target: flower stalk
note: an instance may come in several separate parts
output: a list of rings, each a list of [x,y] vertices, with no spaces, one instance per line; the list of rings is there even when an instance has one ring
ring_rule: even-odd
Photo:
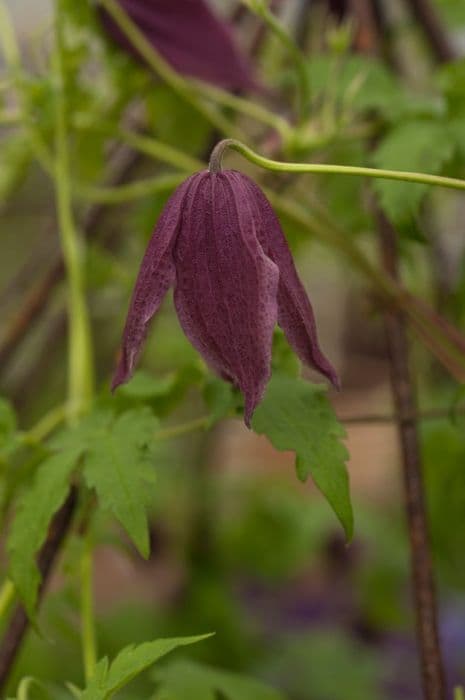
[[[349,166],[333,164],[283,162],[270,159],[260,155],[241,142],[235,139],[226,139],[219,142],[213,150],[211,155],[209,168],[211,172],[217,172],[221,170],[222,158],[228,148],[239,153],[250,162],[262,168],[273,171],[293,173],[322,174],[334,174],[392,180],[436,186],[465,191],[465,180],[418,172],[391,170],[357,166]]]

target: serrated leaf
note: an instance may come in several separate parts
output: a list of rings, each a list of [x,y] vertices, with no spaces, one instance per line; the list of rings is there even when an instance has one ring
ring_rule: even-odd
[[[162,657],[179,647],[196,643],[212,636],[209,634],[200,636],[169,639],[162,639],[144,643],[137,646],[131,645],[123,649],[109,666],[107,658],[99,661],[95,669],[94,674],[82,694],[81,700],[106,700],[130,682],[137,676],[152,665]]]
[[[316,485],[328,501],[342,524],[348,539],[352,538],[353,528],[353,517],[346,464],[348,453],[342,441],[345,435],[344,429],[338,421],[322,388],[299,379],[277,375],[271,379],[264,399],[255,412],[252,422],[252,426],[255,432],[266,435],[274,446],[280,450],[293,450],[296,454],[296,467],[299,478],[304,481],[311,475]]]
[[[169,666],[157,671],[154,675],[155,680],[159,682],[161,687],[155,696],[154,700],[211,700],[216,700],[219,694],[226,700],[284,700],[284,696],[276,690],[254,679],[241,674],[227,672],[208,666],[186,661],[180,661],[169,665]]]
[[[158,422],[147,407],[130,411],[119,416],[107,431],[95,436],[86,452],[83,468],[83,473],[89,487],[95,488],[102,506],[112,512],[127,532],[142,555],[147,558],[149,554],[149,534],[146,509],[147,499],[147,483],[153,479],[153,466],[150,460],[149,445],[153,442]]]
[[[39,466],[34,482],[24,495],[12,524],[7,543],[7,549],[9,556],[9,574],[24,605],[29,616],[33,618],[40,580],[40,575],[36,562],[36,555],[46,539],[51,519],[64,502],[69,490],[69,479],[79,457],[80,450],[76,449],[54,455],[49,458]]]
[[[56,449],[79,449],[83,455],[82,463],[83,475],[89,487],[96,490],[101,507],[112,513],[119,521],[144,558],[149,555],[149,534],[146,508],[149,492],[146,487],[149,482],[153,483],[154,473],[150,447],[154,442],[158,421],[147,406],[130,410],[116,417],[109,411],[96,411],[88,416],[73,430],[66,431],[55,438],[51,445]]]
[[[374,164],[379,168],[423,172],[430,174],[438,174],[446,162],[452,157],[455,145],[455,141],[451,133],[444,123],[430,120],[417,120],[406,123],[402,123],[391,130],[381,142],[373,155]],[[402,223],[416,215],[419,206],[423,197],[430,188],[427,185],[378,179],[373,184],[379,196],[382,207],[394,223]]]

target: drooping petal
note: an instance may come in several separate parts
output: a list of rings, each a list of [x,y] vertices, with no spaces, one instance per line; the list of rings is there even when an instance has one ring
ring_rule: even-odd
[[[270,376],[272,336],[277,319],[277,293],[279,273],[275,264],[265,255],[257,238],[249,194],[238,173],[227,171],[220,173],[208,173],[188,191],[183,214],[183,222],[174,253],[176,269],[175,304],[181,324],[188,338],[214,370],[231,380],[245,396],[245,421],[248,426],[253,412],[261,399]]]
[[[173,257],[173,248],[180,226],[182,215],[182,207],[185,196],[194,175],[178,187],[167,202],[158,222],[144,255],[134,289],[123,334],[120,358],[112,383],[112,390],[129,379],[133,371],[144,342],[150,321],[159,308],[167,291],[174,281],[175,277],[175,271]]]
[[[259,239],[267,255],[275,262],[279,269],[278,312],[278,323],[283,330],[290,344],[303,363],[316,369],[328,378],[335,387],[339,388],[339,381],[336,371],[323,353],[319,345],[315,318],[312,307],[304,287],[298,276],[289,247],[279,221],[269,202],[259,187],[249,178],[243,176],[247,183],[250,195],[254,197],[260,212],[257,225]]]
[[[236,45],[232,31],[228,24],[215,15],[205,0],[118,0],[123,8],[150,42],[171,65],[180,73],[206,81],[228,89],[253,89],[257,87],[250,66]],[[106,30],[119,45],[136,57],[140,58],[138,52],[108,14],[102,9],[101,16]]]

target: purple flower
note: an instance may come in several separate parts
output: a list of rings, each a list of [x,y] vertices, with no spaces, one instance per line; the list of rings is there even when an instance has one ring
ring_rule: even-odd
[[[122,7],[157,51],[180,73],[206,81],[228,89],[253,89],[257,87],[250,66],[236,45],[231,29],[228,25],[214,14],[205,0],[119,0]],[[106,31],[120,46],[137,58],[141,58],[129,40],[105,10],[101,9],[100,13]]]
[[[278,220],[265,196],[254,182],[243,174],[231,169],[216,173],[205,171],[194,174],[177,189],[166,204],[144,256],[133,294],[124,331],[120,361],[113,380],[113,389],[130,378],[146,336],[149,324],[170,286],[174,285],[174,302],[181,325],[187,337],[212,369],[241,390],[245,399],[245,422],[249,427],[253,411],[262,398],[271,373],[271,353],[273,332],[276,322],[282,327],[290,344],[302,361],[327,376],[334,385],[339,384],[335,371],[320,349],[312,307],[296,271],[290,251]]]

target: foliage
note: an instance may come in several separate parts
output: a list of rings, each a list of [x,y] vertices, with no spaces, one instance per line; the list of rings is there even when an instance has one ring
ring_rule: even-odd
[[[344,432],[334,415],[322,390],[305,382],[283,376],[275,376],[270,383],[265,399],[255,412],[253,423],[254,430],[259,433],[265,433],[278,450],[294,450],[296,454],[296,468],[299,478],[304,482],[311,473],[315,483],[325,496],[341,521],[348,539],[352,538],[353,528],[353,518],[350,500],[348,477],[345,465],[348,454],[341,442]]]
[[[425,45],[416,41],[422,29],[413,22],[390,25],[376,59],[365,51],[357,19],[339,22],[309,3],[310,21],[293,28],[286,13],[267,16],[268,3],[245,3],[267,21],[261,27],[252,13],[239,23],[247,40],[255,35],[256,70],[272,79],[254,93],[237,95],[165,70],[155,50],[150,68],[112,44],[100,20],[101,2],[56,0],[53,15],[21,47],[4,3],[0,0],[0,46],[3,62],[0,83],[0,187],[2,307],[0,429],[0,521],[7,536],[0,604],[0,629],[6,633],[15,600],[22,602],[33,626],[7,692],[18,700],[48,698],[185,700],[239,700],[395,698],[397,675],[404,682],[403,693],[413,698],[418,681],[408,627],[413,616],[408,606],[407,549],[396,489],[367,508],[358,461],[354,458],[355,541],[348,548],[354,529],[344,429],[324,388],[301,378],[300,364],[280,330],[275,330],[271,382],[253,418],[253,431],[278,451],[294,453],[299,482],[313,481],[343,526],[345,541],[324,501],[283,471],[278,478],[267,464],[264,478],[254,470],[264,444],[238,424],[243,412],[241,392],[209,371],[183,336],[169,302],[157,318],[141,368],[129,383],[110,396],[109,379],[136,269],[157,217],[176,183],[204,167],[214,142],[224,135],[238,138],[278,160],[365,166],[463,178],[465,163],[465,62],[463,57],[437,67],[425,60]],[[426,332],[434,337],[442,360],[445,321],[457,324],[447,335],[462,360],[465,283],[461,199],[427,185],[326,175],[263,174],[257,168],[252,176],[268,188],[299,265],[305,253],[318,280],[325,276],[312,261],[315,240],[328,249],[324,264],[340,269],[346,309],[339,313],[341,343],[370,342],[369,315],[358,321],[360,288],[370,285],[370,305],[382,312],[387,287],[393,304],[404,298],[373,260],[377,248],[375,200],[397,229],[400,255],[410,262],[408,284],[422,299],[405,317],[422,343]],[[422,441],[431,529],[441,593],[452,616],[461,620],[464,584],[465,443],[458,410],[456,417],[423,424]],[[427,344],[415,344],[412,367],[420,384],[420,403],[448,404],[452,381],[431,361]],[[54,576],[38,611],[41,576],[38,557],[71,490],[78,494],[69,527],[53,562]],[[436,0],[439,16],[458,37],[465,19],[461,2]],[[114,571],[129,571],[133,586],[114,604]],[[45,281],[60,278],[57,241],[51,227],[61,235],[66,291]],[[454,638],[454,651],[445,647],[451,681],[462,685]],[[96,572],[82,573],[86,546],[95,547]],[[158,663],[162,656],[189,645],[190,658]],[[93,644],[99,659],[83,680],[80,657],[92,657]],[[88,604],[94,575],[99,603],[97,622]],[[436,303],[442,316],[421,315],[421,303]],[[248,164],[228,153],[226,166],[248,171]],[[209,636],[191,636],[204,628],[217,633],[206,645],[195,644]],[[70,343],[65,347],[61,315],[66,310]],[[92,327],[93,343],[82,342],[87,316]],[[102,574],[99,568],[110,550],[116,561]],[[76,409],[76,395],[90,385],[87,400]],[[334,311],[317,300],[318,319]],[[367,438],[374,469],[382,460]],[[358,356],[357,381],[363,386],[364,365]],[[245,458],[241,449],[250,441],[253,446]]]

